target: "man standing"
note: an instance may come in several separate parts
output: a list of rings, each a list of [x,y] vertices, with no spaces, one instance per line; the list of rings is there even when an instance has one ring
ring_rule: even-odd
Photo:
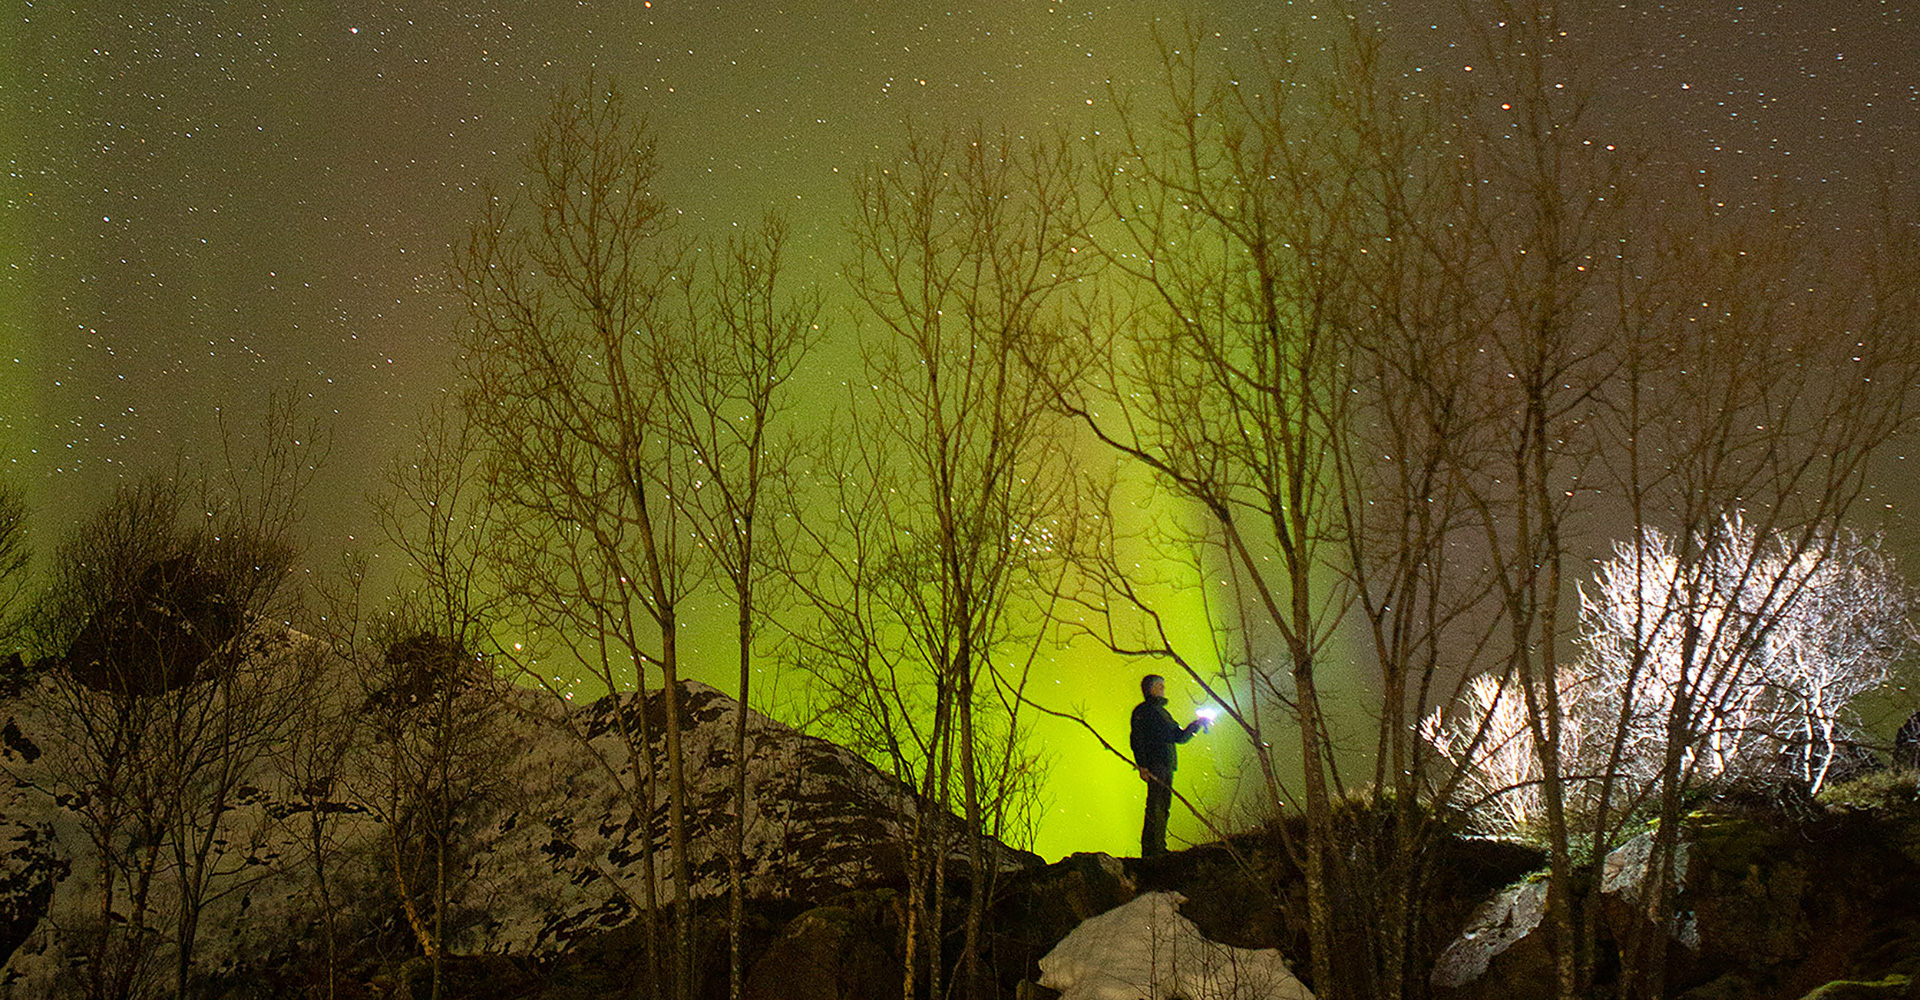
[[[1173,773],[1177,766],[1176,744],[1184,743],[1205,726],[1203,720],[1197,718],[1183,728],[1176,723],[1167,708],[1164,677],[1150,673],[1141,679],[1143,701],[1132,711],[1130,745],[1139,775],[1148,786],[1142,837],[1142,858],[1166,854],[1166,827],[1171,806]]]

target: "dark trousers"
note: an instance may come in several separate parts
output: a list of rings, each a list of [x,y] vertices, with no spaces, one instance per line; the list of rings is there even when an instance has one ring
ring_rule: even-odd
[[[1147,784],[1147,794],[1141,844],[1141,857],[1153,857],[1167,853],[1166,830],[1172,799],[1172,770],[1149,770],[1151,777]]]

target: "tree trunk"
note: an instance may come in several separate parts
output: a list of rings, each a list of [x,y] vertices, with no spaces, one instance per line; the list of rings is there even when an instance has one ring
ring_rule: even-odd
[[[744,575],[752,571],[750,564],[743,572],[741,581],[737,588],[739,679],[733,743],[735,770],[733,784],[734,815],[730,863],[729,946],[729,993],[731,1000],[741,1000],[744,989],[743,946],[744,918],[746,813],[748,808],[746,735],[751,675],[750,665],[752,604],[750,587]]]
[[[677,982],[676,997],[687,1000],[693,996],[693,936],[685,804],[686,795],[680,725],[680,704],[677,673],[677,630],[675,617],[668,613],[662,624],[664,710],[669,792],[669,816],[673,874],[674,937],[674,977]]]
[[[962,655],[959,702],[961,762],[971,881],[964,936],[962,972],[965,977],[963,995],[971,999],[978,997],[982,981],[979,957],[981,928],[984,922],[984,912],[991,881],[985,856],[982,813],[976,769],[972,704],[973,693],[969,657]]]
[[[1344,1000],[1344,992],[1335,980],[1332,961],[1334,920],[1326,866],[1327,853],[1331,847],[1331,803],[1325,778],[1323,749],[1320,742],[1321,722],[1311,653],[1296,649],[1293,676],[1300,732],[1308,834],[1304,866],[1310,926],[1310,960],[1316,994],[1325,1000]]]

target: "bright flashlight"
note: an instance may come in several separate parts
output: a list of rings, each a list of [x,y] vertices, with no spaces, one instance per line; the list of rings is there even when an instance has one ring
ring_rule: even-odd
[[[1216,705],[1208,704],[1203,705],[1196,709],[1195,715],[1206,724],[1210,725],[1216,720],[1220,713],[1221,709]]]

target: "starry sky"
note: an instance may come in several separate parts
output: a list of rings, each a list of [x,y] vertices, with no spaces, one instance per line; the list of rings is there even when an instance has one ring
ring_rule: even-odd
[[[218,412],[244,434],[276,390],[302,393],[333,441],[308,526],[317,551],[345,546],[368,526],[362,498],[383,466],[409,445],[416,414],[451,385],[454,309],[444,274],[487,185],[510,187],[521,176],[525,147],[555,91],[592,73],[623,88],[659,134],[665,192],[689,236],[716,233],[780,206],[791,215],[806,276],[831,283],[842,253],[850,173],[916,128],[983,123],[1017,132],[1082,134],[1099,126],[1109,89],[1151,82],[1156,61],[1148,27],[1195,17],[1231,38],[1313,29],[1324,8],[1278,0],[1199,0],[1177,3],[1005,0],[968,7],[841,0],[539,0],[147,3],[14,0],[0,39],[0,470],[34,504],[41,543],[110,483],[172,460],[209,455]],[[1702,165],[1757,197],[1774,188],[1812,203],[1822,224],[1858,229],[1880,180],[1910,198],[1920,157],[1920,13],[1909,0],[1693,1],[1594,8],[1586,42],[1604,58],[1595,129],[1650,148],[1655,160]],[[1466,14],[1449,0],[1362,5],[1427,73],[1463,73]]]

